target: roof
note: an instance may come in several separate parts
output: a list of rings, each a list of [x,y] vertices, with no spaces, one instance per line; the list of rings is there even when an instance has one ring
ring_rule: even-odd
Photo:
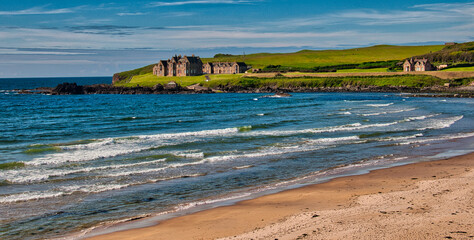
[[[235,62],[241,67],[246,67],[247,65],[243,62]]]
[[[159,64],[160,62],[163,66],[167,67],[168,63],[167,60],[160,60],[160,61]]]
[[[192,57],[186,56],[184,56],[184,59],[187,59],[188,62],[192,64],[202,64],[202,62],[200,58],[195,56],[190,56]]]
[[[406,64],[407,60],[410,64],[422,63],[425,64],[429,63],[429,60],[424,58],[422,59],[415,59],[411,58],[409,60],[408,58],[405,62]]]

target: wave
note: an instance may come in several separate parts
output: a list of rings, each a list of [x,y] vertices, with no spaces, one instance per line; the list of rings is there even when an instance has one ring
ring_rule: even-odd
[[[64,192],[56,192],[50,191],[48,192],[28,192],[15,194],[7,195],[0,196],[0,203],[4,204],[8,203],[21,202],[26,201],[37,200],[47,198],[51,198],[56,197],[63,196]]]
[[[166,159],[159,159],[157,160],[137,163],[129,164],[122,164],[105,166],[95,167],[88,167],[84,168],[67,170],[55,169],[39,169],[17,170],[11,170],[3,172],[0,176],[0,180],[5,180],[11,183],[16,183],[20,184],[27,183],[38,182],[47,180],[53,177],[67,176],[72,174],[83,173],[115,169],[127,168],[141,166],[150,165],[159,163],[167,161]]]
[[[457,116],[448,118],[440,119],[433,120],[428,122],[426,127],[418,128],[417,130],[423,131],[429,129],[439,129],[448,128],[458,121],[460,120],[464,117],[462,114],[461,116]]]
[[[366,106],[373,107],[384,107],[389,106],[395,104],[393,103],[389,103],[385,104],[366,104]]]
[[[98,193],[108,191],[118,190],[132,186],[169,180],[183,178],[195,177],[204,176],[204,174],[195,174],[191,175],[181,175],[169,177],[162,178],[150,179],[144,181],[140,181],[132,182],[124,184],[110,183],[109,184],[99,183],[91,185],[77,185],[65,186],[59,187],[55,189],[43,191],[34,191],[18,193],[6,195],[0,195],[0,203],[4,204],[37,200],[60,197],[65,196],[71,195],[77,193],[86,193],[84,194]]]
[[[113,157],[140,152],[162,146],[174,145],[185,142],[194,142],[206,137],[219,136],[224,136],[239,132],[239,128],[229,128],[225,129],[209,130],[191,132],[175,133],[150,135],[134,136],[123,138],[109,138],[97,140],[91,143],[87,144],[67,146],[59,146],[64,152],[47,155],[43,157],[34,159],[24,163],[28,165],[44,165],[55,164],[55,165],[74,162],[90,161],[105,158]]]
[[[352,113],[348,111],[344,112],[337,113],[340,115],[351,115]]]
[[[59,146],[63,151],[34,159],[28,162],[23,162],[27,165],[48,165],[52,164],[57,165],[67,163],[88,161],[119,156],[134,153],[155,149],[158,147],[178,145],[184,143],[188,143],[205,140],[210,137],[227,137],[238,136],[242,137],[263,136],[286,136],[302,134],[329,133],[343,131],[355,131],[374,128],[381,128],[406,122],[418,120],[422,120],[436,116],[436,115],[431,115],[411,117],[396,121],[384,123],[365,124],[357,123],[313,129],[290,130],[250,131],[254,128],[250,126],[192,132],[134,136],[123,138],[110,138],[98,140],[87,144],[64,146]],[[439,127],[433,126],[426,128],[437,128],[454,123],[450,121],[446,123],[438,123]],[[194,157],[201,157],[196,155]]]
[[[412,111],[416,110],[416,108],[409,108],[411,109],[406,109],[393,111],[389,111],[373,113],[361,114],[359,115],[364,116],[374,116],[390,114],[405,112]]]
[[[400,141],[399,145],[406,145],[423,143],[439,141],[443,141],[456,139],[460,139],[465,138],[474,137],[474,132],[470,132],[472,133],[462,133],[451,135],[444,135],[440,136],[414,140],[401,142]]]
[[[290,145],[284,146],[275,147],[275,146],[263,148],[258,151],[249,153],[236,154],[232,155],[214,156],[203,159],[203,161],[212,163],[216,162],[233,160],[235,159],[254,158],[258,158],[270,156],[281,155],[292,153],[314,151],[323,149],[328,147],[334,144],[338,144],[342,142],[352,141],[359,140],[359,136],[351,136],[347,137],[325,138],[311,140],[307,140],[302,142],[294,143]]]

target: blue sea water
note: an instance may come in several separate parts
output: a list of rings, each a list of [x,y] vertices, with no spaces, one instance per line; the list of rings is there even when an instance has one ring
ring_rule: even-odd
[[[409,161],[421,161],[444,157],[453,152],[460,153],[472,152],[474,143],[474,99],[411,98],[404,94],[382,93],[296,93],[287,98],[264,98],[262,94],[134,95],[80,95],[74,96],[22,95],[10,90],[46,86],[52,87],[63,82],[75,82],[79,84],[110,83],[112,78],[59,78],[53,79],[0,79],[0,180],[0,239],[32,239],[57,237],[93,227],[104,222],[116,222],[151,213],[169,213],[258,194],[269,189],[277,190],[296,184],[315,182],[330,175]],[[9,169],[8,163],[20,165]]]

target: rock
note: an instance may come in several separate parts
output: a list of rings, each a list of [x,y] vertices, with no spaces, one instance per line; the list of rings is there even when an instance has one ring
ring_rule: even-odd
[[[173,81],[170,82],[164,86],[165,91],[166,90],[173,91],[178,91],[182,89],[180,85]]]
[[[52,90],[52,94],[63,95],[83,94],[84,94],[84,90],[83,86],[79,86],[75,83],[62,83],[64,84],[60,84],[57,86]]]
[[[164,86],[161,84],[156,84],[152,89],[154,90],[152,91],[159,92],[164,90]]]

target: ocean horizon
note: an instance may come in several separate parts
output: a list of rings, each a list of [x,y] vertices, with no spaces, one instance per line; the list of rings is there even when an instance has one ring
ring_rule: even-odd
[[[91,77],[87,78],[18,78],[0,79],[0,107],[4,110],[0,117],[0,208],[1,213],[0,239],[31,239],[65,237],[92,229],[103,223],[116,223],[143,216],[162,216],[211,207],[307,184],[324,181],[330,178],[350,174],[359,174],[368,170],[412,162],[433,160],[473,152],[474,127],[473,98],[414,98],[402,93],[292,93],[291,97],[270,98],[258,93],[240,93],[173,95],[70,95],[64,96],[16,94],[13,90],[55,86],[64,82],[75,82],[80,85],[111,83],[112,77]]]

